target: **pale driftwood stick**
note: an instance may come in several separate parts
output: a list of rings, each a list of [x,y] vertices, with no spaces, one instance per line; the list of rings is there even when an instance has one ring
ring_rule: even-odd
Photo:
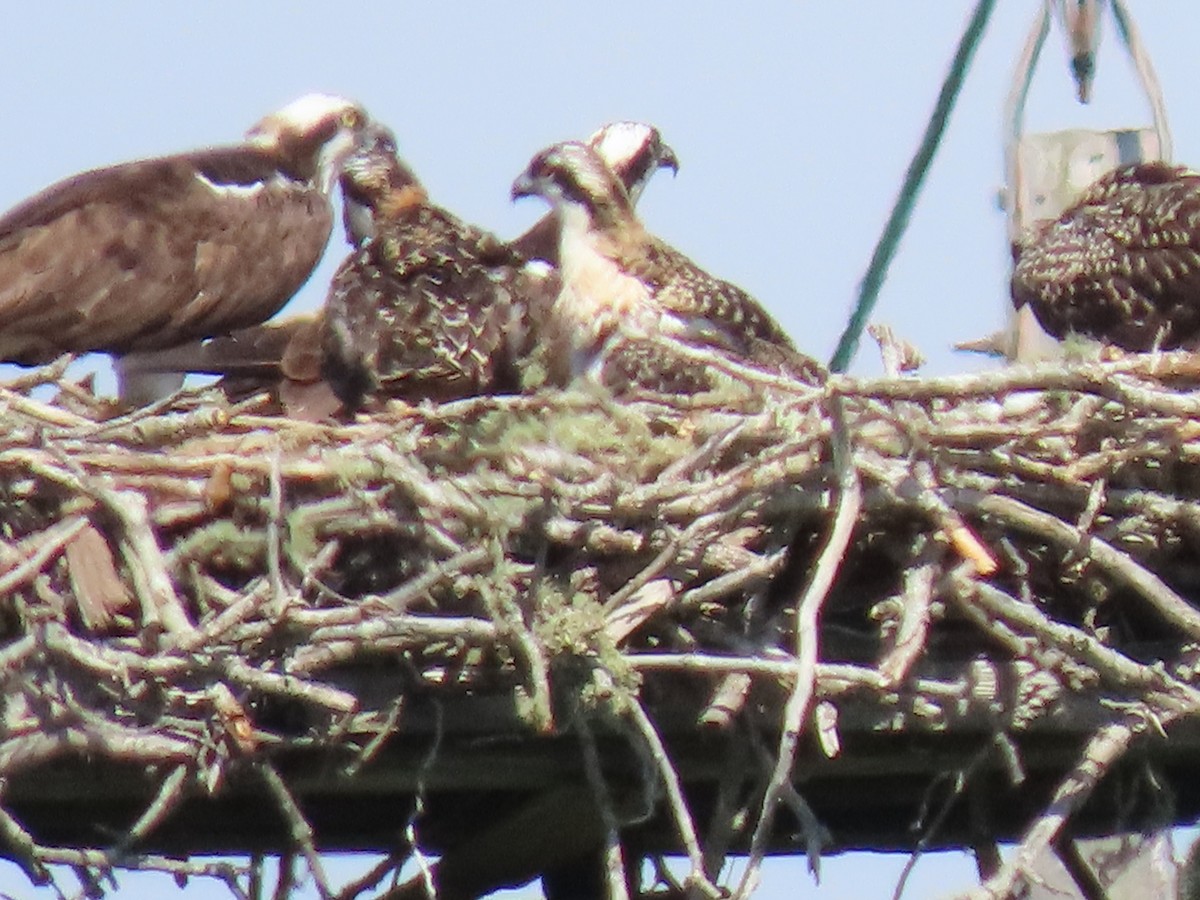
[[[149,522],[147,500],[141,495],[130,491],[114,495],[104,490],[102,497],[109,509],[121,522],[125,540],[121,544],[124,558],[132,573],[136,593],[142,603],[144,627],[160,623],[167,633],[175,637],[185,637],[193,632],[194,628],[166,570],[161,553]]]
[[[742,365],[725,353],[688,344],[673,337],[655,335],[652,340],[662,346],[671,355],[709,369],[715,369],[744,384],[754,384],[777,391],[787,397],[812,402],[819,400],[825,394],[823,389],[786,376],[773,374],[769,371],[750,365]]]
[[[177,764],[186,762],[193,758],[196,748],[188,742],[160,735],[139,732],[110,723],[106,728],[90,727],[86,730],[74,728],[63,729],[51,734],[33,734],[10,737],[0,747],[0,776],[8,776],[34,765],[45,763],[69,753],[83,749],[115,759],[147,764],[170,763]]]
[[[16,375],[0,386],[0,398],[5,394],[10,392],[18,396],[42,385],[60,382],[64,378],[66,370],[77,357],[73,354],[63,354],[50,362],[33,368]]]
[[[678,602],[682,608],[696,608],[702,604],[716,600],[726,596],[749,593],[762,587],[781,571],[787,559],[787,549],[782,549],[775,552],[756,556],[753,561],[737,570],[715,577],[701,586],[681,593]]]
[[[313,831],[284,781],[270,763],[264,760],[258,764],[258,770],[273,797],[288,827],[291,839],[304,855],[315,884],[322,900],[331,900],[333,894],[329,886],[319,854],[315,848]]]
[[[373,607],[379,605],[394,612],[403,613],[411,603],[427,596],[434,587],[456,576],[477,570],[493,558],[489,548],[485,546],[476,546],[462,551],[439,563],[432,565],[427,571],[412,579],[396,589],[373,600],[364,600],[361,606],[374,612]]]
[[[784,710],[776,762],[753,834],[744,874],[734,894],[734,898],[748,898],[755,889],[767,842],[771,833],[776,806],[791,776],[801,734],[815,691],[816,669],[819,652],[818,625],[820,611],[846,554],[860,510],[862,493],[849,435],[845,427],[844,411],[839,401],[835,398],[830,400],[830,412],[835,424],[834,460],[838,470],[839,493],[836,510],[827,539],[816,561],[811,579],[797,605],[794,653],[799,672]]]
[[[676,587],[669,579],[660,578],[640,586],[637,591],[627,597],[621,605],[613,609],[606,617],[605,632],[618,648],[643,624],[657,614],[674,606],[676,599]]]
[[[303,675],[328,667],[393,639],[397,645],[415,647],[443,641],[454,642],[467,646],[488,646],[496,643],[504,635],[495,623],[482,619],[461,616],[445,617],[402,614],[361,621],[360,610],[330,610],[328,616],[296,613],[289,615],[289,620],[313,629],[307,641],[285,662],[284,669],[288,674]],[[246,638],[257,637],[262,628],[247,632]]]
[[[1198,378],[1200,371],[1186,350],[1166,354],[1139,354],[1116,362],[1067,365],[1057,362],[1028,366],[1015,366],[993,371],[964,375],[907,379],[884,378],[864,379],[834,375],[829,378],[829,391],[836,395],[854,396],[861,395],[893,400],[924,400],[943,397],[951,398],[986,397],[1025,391],[1047,391],[1068,390],[1095,393],[1122,400],[1132,388],[1114,382],[1114,375],[1142,376],[1153,379]],[[1200,411],[1200,404],[1188,398],[1149,390],[1149,398],[1137,393],[1138,404],[1149,411],[1195,417]]]
[[[120,869],[159,872],[183,878],[202,877],[221,881],[237,900],[251,900],[237,882],[247,874],[246,867],[224,862],[195,862],[154,854],[140,854],[128,858],[116,867]],[[90,872],[95,870],[106,871],[110,868],[106,853],[98,850],[49,847],[37,847],[38,859],[47,865],[63,865]]]
[[[67,544],[88,526],[88,519],[84,516],[73,516],[55,524],[38,534],[34,542],[25,541],[18,547],[13,549],[14,553],[24,557],[23,561],[12,567],[0,577],[0,596],[6,596],[18,588],[23,586],[44,570],[48,563],[64,551]]]
[[[251,616],[259,612],[267,601],[271,598],[271,590],[265,581],[246,593],[200,628],[180,639],[174,648],[180,653],[192,653],[207,646],[211,646]]]
[[[19,679],[23,677],[22,666],[34,655],[40,652],[38,636],[32,633],[16,639],[9,644],[0,649],[0,683],[5,683],[12,679]]]
[[[545,734],[551,733],[555,726],[553,702],[550,686],[549,663],[541,645],[526,621],[520,604],[500,590],[483,590],[481,595],[495,626],[499,638],[508,640],[512,649],[521,659],[526,673],[532,723],[537,730]],[[492,548],[496,565],[502,564],[503,556],[501,548]]]
[[[279,619],[292,596],[286,588],[282,568],[283,491],[281,451],[277,441],[268,454],[270,465],[268,484],[267,550],[267,567],[272,596],[270,618]]]
[[[903,592],[899,598],[900,608],[899,623],[890,648],[878,665],[880,674],[886,684],[894,686],[902,682],[925,650],[925,644],[930,624],[930,611],[938,565],[932,557],[939,555],[931,546],[922,555],[923,562],[905,572]]]
[[[15,413],[34,421],[39,428],[50,427],[67,429],[91,424],[90,420],[69,411],[12,393],[5,389],[0,389],[0,410]]]
[[[630,579],[609,597],[602,608],[602,612],[607,616],[612,617],[626,601],[642,590],[649,583],[660,579],[664,572],[676,561],[681,547],[687,539],[687,533],[679,534],[669,533],[665,540],[663,549],[643,569]]]

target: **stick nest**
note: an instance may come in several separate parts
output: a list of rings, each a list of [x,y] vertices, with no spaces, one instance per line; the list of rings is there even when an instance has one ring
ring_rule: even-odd
[[[699,839],[645,688],[656,677],[697,685],[708,698],[694,727],[720,730],[750,719],[767,739],[754,813],[728,842],[752,853],[748,879],[771,842],[773,811],[782,804],[798,818],[810,854],[828,839],[786,777],[802,752],[839,754],[839,712],[868,709],[895,729],[950,734],[982,709],[999,741],[1059,725],[1065,705],[1094,722],[1081,764],[1064,778],[1054,812],[1028,824],[1023,853],[1046,848],[1102,775],[1083,762],[1119,758],[1136,735],[1195,713],[1200,525],[1200,372],[1187,356],[1163,356],[1068,368],[1052,367],[941,379],[832,380],[817,388],[735,371],[719,392],[683,400],[653,395],[620,401],[587,390],[398,407],[348,425],[312,425],[271,414],[269,397],[232,402],[214,388],[179,396],[166,405],[121,417],[53,367],[0,391],[6,429],[0,440],[0,619],[5,696],[0,775],[8,786],[63,759],[150,767],[161,788],[124,836],[102,847],[52,846],[23,825],[0,792],[0,833],[35,882],[51,877],[46,864],[69,863],[97,890],[110,865],[219,876],[245,894],[244,872],[137,851],[186,796],[219,792],[235,767],[259,771],[326,894],[312,831],[274,761],[291,747],[336,747],[351,767],[364,764],[399,726],[390,698],[346,687],[345,671],[373,667],[446,702],[492,694],[514,697],[529,734],[576,733],[590,747],[592,725],[621,722],[641,741],[691,864],[691,887],[711,894],[721,853]],[[989,884],[997,891],[1018,879],[1019,854]],[[596,777],[592,781],[614,831],[619,818]],[[1017,679],[1003,699],[991,670]]]

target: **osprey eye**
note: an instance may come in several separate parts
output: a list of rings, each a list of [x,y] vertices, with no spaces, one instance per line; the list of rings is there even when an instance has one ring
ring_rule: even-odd
[[[364,117],[361,111],[353,108],[343,112],[341,118],[342,127],[352,130],[357,130],[363,125]]]

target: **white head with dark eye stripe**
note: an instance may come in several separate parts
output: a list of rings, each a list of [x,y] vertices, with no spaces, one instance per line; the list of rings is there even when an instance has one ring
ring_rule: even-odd
[[[624,187],[596,151],[586,144],[578,142],[564,142],[550,147],[537,154],[526,169],[512,184],[512,199],[536,195],[545,198],[559,214],[565,227],[575,223],[601,228],[622,224],[633,217],[632,206]]]
[[[636,205],[652,176],[661,168],[669,168],[675,175],[679,168],[679,160],[672,148],[662,140],[661,134],[656,127],[639,122],[621,121],[605,125],[590,136],[587,142],[598,154],[623,183],[632,203]]]
[[[323,192],[329,192],[345,157],[358,146],[363,132],[370,120],[362,106],[344,98],[323,94],[307,94],[265,117],[246,133],[248,142],[277,158],[283,170],[294,178],[313,181]]]

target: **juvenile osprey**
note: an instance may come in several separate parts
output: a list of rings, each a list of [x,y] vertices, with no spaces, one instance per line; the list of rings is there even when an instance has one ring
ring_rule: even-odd
[[[514,355],[525,334],[522,306],[517,299],[527,288],[523,257],[491,234],[467,224],[429,200],[418,180],[398,158],[393,134],[381,126],[374,126],[361,149],[346,160],[342,177],[349,231],[367,236],[360,249],[347,258],[334,277],[321,318],[320,334],[324,376],[348,410],[356,410],[370,393],[415,398],[447,398],[515,389]]]
[[[1018,310],[1027,303],[1043,327],[1058,339],[1074,333],[1133,351],[1194,345],[1200,335],[1200,173],[1159,161],[1122,167],[1098,179],[1059,219],[1035,224],[1014,247],[1015,264],[1011,282],[1012,300]]]
[[[368,117],[360,106],[339,97],[309,94],[265,118],[249,131],[245,143],[131,162],[86,172],[53,185],[0,217],[0,360],[30,365],[46,362],[65,352],[101,351],[120,356],[135,351],[165,348],[261,322],[276,312],[304,283],[322,255],[332,227],[331,187],[343,157],[355,147]]]
[[[231,376],[235,385],[276,386],[288,414],[314,418],[326,417],[340,405],[321,382],[322,313],[298,315],[241,330],[199,345],[156,354],[139,354],[139,365],[153,371],[192,371]],[[365,143],[360,162],[349,165],[342,181],[345,196],[344,221],[348,241],[358,249],[375,236],[377,225],[388,220],[387,204],[372,198],[405,188],[420,190],[414,178],[395,158],[394,141],[389,133],[381,131]],[[551,358],[538,343],[532,326],[546,317],[559,287],[554,272],[539,274],[528,268],[518,280],[521,295],[499,363],[501,379],[489,386],[484,378],[473,390],[513,388],[513,366],[519,358],[536,357],[550,382],[565,382],[570,377],[559,359]],[[588,140],[627,187],[635,202],[652,176],[660,168],[678,169],[678,158],[652,125],[619,121],[600,128]],[[377,389],[368,370],[380,362],[364,363],[369,354],[341,348],[330,359],[331,375],[352,406],[362,401],[362,393]],[[558,254],[558,219],[552,212],[510,245],[516,256],[508,261],[541,259],[555,266]],[[352,304],[360,318],[352,328],[344,322],[347,348],[377,327],[376,341],[387,335],[387,320],[398,321],[394,309],[378,317],[371,311],[378,308],[362,290]],[[411,364],[406,376],[397,382],[410,397],[420,395],[423,386],[447,389],[450,383],[422,376]],[[413,245],[424,237],[445,240],[438,233],[400,222],[392,224]],[[390,172],[393,181],[385,191],[382,174],[374,187],[366,176],[371,158],[378,173]],[[391,333],[394,349],[404,352],[405,334]],[[425,322],[425,334],[436,333],[432,322]],[[464,234],[480,234],[463,225]],[[352,264],[357,252],[343,267],[368,263]],[[391,291],[392,282],[379,281]],[[375,251],[368,251],[364,258],[369,261]],[[339,273],[342,282],[351,276]]]
[[[635,207],[652,176],[661,168],[669,168],[674,175],[679,170],[679,161],[674,151],[662,138],[660,131],[656,127],[638,122],[620,121],[605,125],[591,135],[586,143],[595,150],[624,186],[631,202]],[[514,248],[528,258],[544,260],[553,266],[557,266],[559,229],[557,214],[552,211],[540,220],[524,234],[513,242]]]
[[[559,268],[562,286],[554,306],[554,320],[569,348],[573,375],[588,373],[617,390],[632,385],[667,391],[698,391],[710,386],[708,374],[675,357],[655,338],[662,336],[688,344],[707,347],[736,360],[808,380],[820,378],[820,366],[798,352],[775,320],[746,292],[705,272],[676,250],[646,232],[635,215],[628,194],[594,149],[582,143],[566,142],[541,151],[512,185],[513,198],[539,194],[551,203],[560,221]]]

